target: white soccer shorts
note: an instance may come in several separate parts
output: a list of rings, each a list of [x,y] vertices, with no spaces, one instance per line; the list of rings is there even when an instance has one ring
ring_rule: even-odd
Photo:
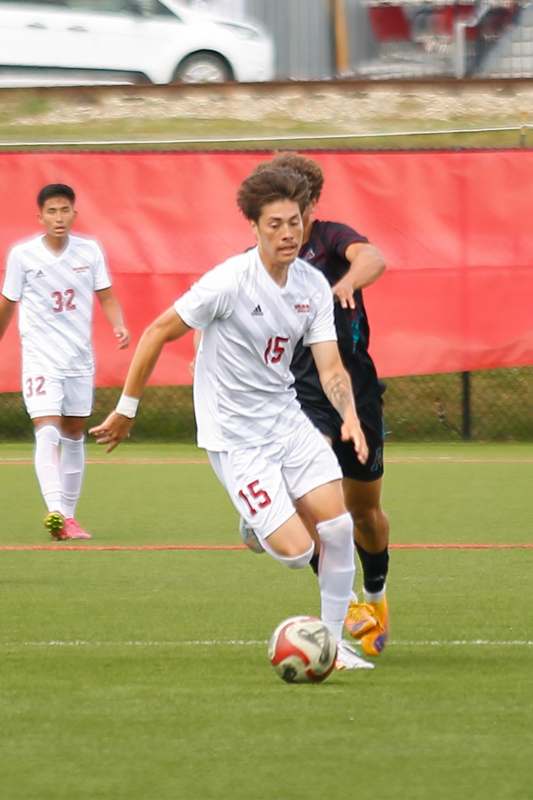
[[[317,487],[343,477],[334,453],[321,434],[302,413],[302,421],[291,435],[264,445],[221,452],[208,451],[209,460],[217,476],[229,495],[239,514],[254,531],[259,539],[265,539],[282,525],[295,513],[294,502]]]
[[[87,417],[91,415],[93,399],[93,376],[81,376],[60,378],[47,376],[34,372],[24,371],[22,378],[22,392],[28,415],[33,419],[48,416],[62,416]]]

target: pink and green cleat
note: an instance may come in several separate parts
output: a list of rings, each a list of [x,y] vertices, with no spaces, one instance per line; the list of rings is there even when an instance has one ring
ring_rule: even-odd
[[[91,534],[84,530],[74,518],[66,518],[64,524],[64,528],[65,534],[64,538],[69,539],[85,539],[83,540],[92,539]]]
[[[53,539],[60,541],[64,540],[68,538],[65,528],[66,521],[63,515],[59,512],[55,511],[50,511],[43,520],[45,527],[48,531]]]

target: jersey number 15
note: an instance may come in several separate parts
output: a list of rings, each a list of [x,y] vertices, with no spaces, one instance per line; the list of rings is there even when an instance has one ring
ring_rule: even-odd
[[[280,361],[285,350],[284,344],[290,341],[288,337],[275,336],[268,339],[267,345],[264,354],[264,359],[266,364],[275,364]]]

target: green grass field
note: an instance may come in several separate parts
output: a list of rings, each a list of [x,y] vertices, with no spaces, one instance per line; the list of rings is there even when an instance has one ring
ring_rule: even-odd
[[[532,617],[533,517],[530,506],[533,466],[533,445],[390,445],[384,497],[395,545],[463,544],[494,545],[484,549],[394,548],[388,590],[393,622],[391,642],[372,672],[336,673],[321,686],[289,686],[279,680],[266,659],[266,641],[274,627],[288,615],[318,612],[318,592],[312,571],[289,572],[268,558],[240,550],[181,550],[133,549],[157,545],[237,545],[236,516],[201,453],[191,446],[126,444],[109,456],[92,445],[78,518],[95,536],[83,549],[53,545],[48,550],[10,548],[50,544],[40,526],[43,513],[27,445],[1,445],[0,470],[3,490],[0,698],[2,707],[0,781],[5,800],[297,800],[304,799],[411,800],[525,800],[532,797],[530,759],[533,743],[533,646]],[[529,545],[507,550],[496,545]]]

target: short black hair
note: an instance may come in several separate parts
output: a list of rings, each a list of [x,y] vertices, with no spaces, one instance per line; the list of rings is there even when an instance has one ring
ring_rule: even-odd
[[[259,165],[250,176],[243,181],[238,191],[237,202],[240,209],[246,218],[257,223],[262,211],[263,206],[278,200],[290,200],[297,203],[302,214],[309,202],[309,186],[305,177],[289,169]]]
[[[74,205],[76,197],[73,189],[69,185],[58,183],[53,184],[49,184],[43,187],[39,192],[37,196],[37,204],[40,209],[42,209],[47,200],[53,197],[64,197],[68,199],[72,205]]]

